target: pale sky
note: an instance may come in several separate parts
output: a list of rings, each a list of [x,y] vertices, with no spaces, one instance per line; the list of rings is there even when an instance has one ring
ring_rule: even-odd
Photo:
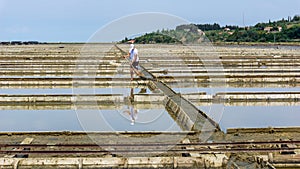
[[[229,0],[225,1],[219,0],[210,0],[206,1],[198,0],[0,0],[0,41],[23,40],[34,40],[52,42],[85,42],[99,29],[113,21],[125,16],[146,12],[155,12],[168,14],[177,16],[186,20],[192,23],[200,24],[207,23],[218,23],[222,25],[236,25],[243,26],[243,15],[244,17],[244,24],[247,26],[253,25],[258,22],[268,22],[269,20],[277,20],[300,14],[300,0]],[[140,23],[131,23],[135,25]]]

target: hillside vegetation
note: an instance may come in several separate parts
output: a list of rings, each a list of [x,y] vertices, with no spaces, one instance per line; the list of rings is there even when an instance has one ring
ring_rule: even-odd
[[[296,16],[276,21],[264,23],[258,23],[254,26],[242,27],[231,25],[227,25],[223,27],[216,23],[212,24],[199,24],[181,25],[177,26],[175,30],[159,30],[155,32],[145,34],[141,36],[134,38],[136,43],[193,43],[202,42],[208,40],[208,39],[213,42],[300,42],[300,16],[296,15]],[[120,42],[124,43],[130,41],[131,39],[126,38]]]

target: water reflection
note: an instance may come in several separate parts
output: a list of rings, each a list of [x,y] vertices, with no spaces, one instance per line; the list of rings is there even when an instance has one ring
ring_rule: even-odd
[[[83,130],[79,122],[78,122],[76,114],[74,110],[0,110],[0,116],[1,114],[0,123],[0,131],[83,131]]]
[[[42,88],[44,89],[38,88],[40,89],[34,88],[12,88],[6,89],[0,88],[0,93],[3,94],[15,94],[19,95],[26,94],[44,94],[42,95],[49,94],[61,94],[59,95],[68,94],[73,94],[73,89],[71,88]],[[80,92],[87,94],[83,92],[87,92],[93,94],[118,94],[123,93],[123,91],[131,90],[132,89],[137,92],[140,93],[145,93],[150,92],[143,86],[139,86],[142,88],[131,88],[128,86],[123,86],[122,88],[117,86],[108,86],[110,87],[102,88],[95,88],[91,93],[89,88],[80,88]]]
[[[106,131],[169,131],[181,131],[180,127],[174,121],[165,109],[164,104],[153,104],[149,103],[145,104],[140,104],[134,103],[134,95],[140,93],[145,93],[150,92],[144,88],[126,88],[128,92],[124,93],[124,97],[128,97],[127,101],[120,103],[76,103],[63,103],[57,102],[53,103],[45,102],[34,102],[10,103],[12,104],[4,103],[0,104],[0,130],[3,131],[81,131],[102,131],[102,125],[104,124],[99,121],[99,117],[105,118],[105,123],[110,125],[111,129]],[[105,93],[114,92],[118,91],[118,88],[107,88],[102,90]],[[37,90],[38,95],[45,92],[52,92],[48,90]],[[31,89],[27,90],[23,90],[22,93],[30,92]],[[18,91],[7,91],[7,93],[12,93]],[[80,112],[76,113],[75,108]],[[83,122],[88,124],[83,126]]]
[[[77,104],[76,107],[82,110],[86,110],[83,114],[88,114],[94,111],[99,116],[99,109],[101,113],[110,124],[114,130],[121,131],[181,131],[180,127],[168,113],[163,104],[139,103],[134,103],[134,95],[141,93],[151,93],[150,89],[135,87],[130,87],[124,88],[114,87],[112,88],[99,88],[94,91],[97,93],[114,94],[123,93],[127,99],[126,103],[105,104]],[[24,102],[15,104],[3,103],[0,104],[0,131],[53,131],[68,130],[72,131],[83,130],[80,125],[75,112],[75,106],[71,103],[66,103],[62,104],[58,102],[54,103],[44,102]],[[251,127],[279,127],[300,126],[299,120],[300,104],[299,100],[292,102],[229,102],[225,104],[223,115],[220,121],[220,126],[224,132],[228,128]],[[28,94],[32,93],[39,94],[48,94],[71,93],[70,89],[23,89],[19,90],[11,89],[6,90],[1,89],[2,94]],[[293,88],[227,88],[228,91],[240,92],[251,91],[281,91],[286,92],[295,91],[299,91],[299,87]],[[219,117],[219,114],[214,114],[210,113],[211,103],[207,102],[193,102],[201,110],[215,120]],[[189,93],[194,88],[175,88],[177,91]],[[200,90],[209,93],[209,88],[201,88]]]
[[[229,128],[251,128],[282,127],[291,127],[300,126],[300,116],[299,111],[300,113],[300,108],[299,103],[295,104],[285,105],[287,103],[280,103],[283,105],[276,103],[275,105],[269,106],[266,104],[261,103],[260,105],[253,104],[249,104],[245,103],[246,104],[232,105],[229,104],[225,105],[223,114],[219,124],[222,130],[225,131]],[[199,109],[205,112],[214,119],[214,114],[210,114],[210,105],[202,106],[204,105],[198,105]]]
[[[129,115],[131,120],[131,125],[135,125],[134,124],[137,118],[138,110],[132,105],[131,105],[127,107],[128,109],[123,111],[123,113]]]
[[[132,87],[130,90],[130,98],[129,96],[130,103],[127,107],[127,109],[123,111],[123,113],[129,115],[130,119],[131,119],[131,123],[129,124],[134,125],[135,121],[136,121],[138,112],[137,108],[135,108],[133,104],[134,98],[134,90]]]
[[[138,90],[134,89],[136,88],[131,88],[129,92],[129,96],[125,97],[127,98],[127,102],[126,106],[123,107],[121,111],[122,112],[121,115],[125,117],[128,121],[129,120],[131,125],[133,125],[137,124],[135,123],[148,125],[156,121],[160,118],[165,118],[164,114],[168,113],[163,109],[159,110],[154,108],[152,104],[151,106],[151,110],[149,109],[141,108],[139,109],[137,104],[134,101],[135,92],[139,94],[147,93],[147,89],[146,88],[142,88]],[[138,120],[138,114],[140,114],[140,118]]]

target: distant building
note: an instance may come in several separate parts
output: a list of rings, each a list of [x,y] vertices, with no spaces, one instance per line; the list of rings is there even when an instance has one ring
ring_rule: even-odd
[[[230,31],[230,28],[224,28],[224,31]]]
[[[135,39],[133,39],[126,42],[129,43],[133,44],[135,41]]]
[[[265,31],[268,33],[272,33],[281,32],[282,31],[282,27],[280,26],[276,27],[265,27],[264,30]]]
[[[273,28],[274,27],[265,27],[264,30],[265,31],[269,33],[270,33]]]

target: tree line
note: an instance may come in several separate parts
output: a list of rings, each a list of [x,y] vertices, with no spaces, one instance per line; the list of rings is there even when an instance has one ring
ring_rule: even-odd
[[[134,38],[136,43],[191,43],[204,41],[208,39],[214,42],[300,42],[300,16],[296,14],[296,16],[283,19],[276,21],[270,21],[266,23],[258,23],[254,26],[242,27],[231,25],[220,26],[218,23],[208,24],[197,24],[181,25],[177,26],[175,30],[157,30],[156,32],[148,33],[138,37]],[[131,39],[126,38],[120,42],[125,43]]]

